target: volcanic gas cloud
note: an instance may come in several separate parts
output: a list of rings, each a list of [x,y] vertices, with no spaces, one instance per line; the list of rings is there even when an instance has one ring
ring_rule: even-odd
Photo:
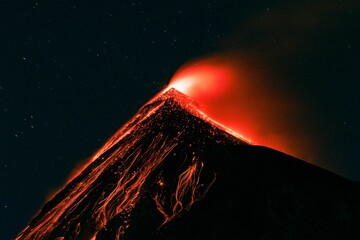
[[[265,73],[260,66],[256,66],[250,59],[241,58],[232,54],[221,55],[212,56],[191,61],[180,68],[175,74],[171,80],[166,90],[172,87],[188,95],[196,101],[205,106],[204,112],[213,119],[251,140],[254,144],[264,145],[303,159],[307,161],[312,161],[313,152],[310,134],[307,130],[306,122],[303,117],[308,114],[299,102],[296,102],[290,94],[283,91],[274,83],[278,82],[268,73]]]

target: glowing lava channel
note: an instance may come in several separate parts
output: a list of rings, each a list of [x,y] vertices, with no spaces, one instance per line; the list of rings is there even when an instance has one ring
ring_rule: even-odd
[[[65,196],[50,208],[39,213],[35,220],[16,237],[17,240],[50,239],[53,233],[57,235],[55,239],[61,240],[66,239],[96,239],[100,231],[105,229],[110,220],[119,215],[123,216],[124,222],[117,228],[115,239],[123,239],[124,234],[131,224],[129,219],[133,209],[141,198],[142,193],[146,190],[144,186],[156,169],[160,167],[167,156],[171,153],[178,144],[178,140],[184,132],[178,131],[175,137],[169,138],[166,134],[161,132],[155,133],[150,142],[145,141],[152,130],[148,125],[152,123],[154,116],[158,114],[158,110],[163,107],[166,100],[162,99],[160,104],[147,108],[151,103],[142,109],[126,124],[116,132],[113,136],[91,159],[83,169],[87,170],[81,170],[69,181],[67,185],[56,194],[51,201],[59,196]],[[184,164],[184,169],[179,169],[174,177],[178,180],[174,189],[169,189],[164,192],[158,191],[152,197],[156,207],[164,219],[160,227],[177,217],[184,211],[188,211],[193,204],[203,198],[215,180],[216,175],[212,181],[205,183],[200,181],[204,163],[194,156],[189,165]],[[110,172],[114,179],[114,184],[101,185],[103,180],[100,180]],[[157,181],[159,188],[164,188],[166,183],[162,180]],[[96,199],[88,205],[90,199]]]
[[[155,99],[146,105],[103,146],[91,159],[69,182],[54,198],[64,196],[60,201],[56,200],[54,206],[45,211],[41,211],[31,224],[17,236],[16,240],[31,239],[49,239],[52,233],[61,235],[55,239],[63,239],[68,236],[72,239],[95,239],[100,231],[116,216],[125,216],[123,223],[118,229],[115,239],[121,239],[129,226],[128,217],[141,197],[146,181],[149,181],[151,175],[173,151],[179,144],[178,139],[184,132],[179,131],[175,137],[168,138],[164,132],[155,133],[150,137],[151,141],[144,141],[152,131],[148,131],[150,122],[159,120],[153,118],[161,108],[165,106],[165,99]],[[164,90],[181,105],[184,105],[186,111],[201,119],[211,123],[214,129],[218,127],[242,140],[251,143],[255,142],[289,153],[294,153],[286,147],[286,143],[295,138],[278,135],[290,123],[294,124],[299,118],[295,117],[296,121],[287,121],[293,108],[286,105],[286,101],[272,92],[266,84],[260,85],[255,75],[243,70],[232,58],[225,57],[215,57],[193,62],[180,69],[171,80],[169,86]],[[157,209],[163,217],[163,225],[190,209],[193,204],[204,196],[212,185],[216,178],[205,184],[199,181],[205,164],[195,156],[190,163],[177,172],[175,187],[169,191],[158,192],[152,196]],[[99,182],[110,172],[114,178],[114,184],[107,188],[103,188]],[[188,97],[205,106],[204,110],[197,107]],[[172,87],[188,96],[182,96],[174,91],[167,91]],[[161,178],[157,182],[160,188],[164,188],[165,182]],[[84,234],[90,226],[91,231],[85,236],[80,234]],[[80,223],[78,219],[87,219],[86,223]],[[95,202],[88,204],[94,196]],[[83,171],[86,167],[89,171]]]

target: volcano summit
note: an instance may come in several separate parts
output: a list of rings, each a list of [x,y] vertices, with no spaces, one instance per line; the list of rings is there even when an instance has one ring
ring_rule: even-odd
[[[209,118],[201,111],[201,107],[185,95],[174,89],[170,89],[151,100],[141,108],[131,120],[116,132],[112,138],[92,157],[88,164],[63,187],[41,210],[25,229],[15,239],[123,239],[128,240],[151,239],[155,240],[172,239],[358,239],[360,235],[360,193],[357,184],[316,166],[269,148],[252,145],[250,141]]]

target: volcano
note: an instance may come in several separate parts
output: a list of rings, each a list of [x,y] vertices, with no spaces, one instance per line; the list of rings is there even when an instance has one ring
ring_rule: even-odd
[[[250,141],[209,118],[201,111],[202,107],[187,96],[173,88],[156,96],[142,107],[131,120],[118,130],[114,135],[69,182],[48,201],[25,229],[15,238],[20,240],[27,239],[123,239],[128,240],[215,239],[360,239],[360,193],[358,184],[321,168],[267,147],[253,145]]]

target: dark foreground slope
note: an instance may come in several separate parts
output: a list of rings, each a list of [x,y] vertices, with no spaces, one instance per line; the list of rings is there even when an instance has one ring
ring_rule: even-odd
[[[128,240],[151,239],[155,240],[208,239],[359,239],[360,207],[360,195],[354,183],[327,171],[272,149],[251,145],[230,134],[223,128],[202,115],[191,100],[175,90],[171,90],[146,104],[130,122],[120,129],[79,175],[70,182],[51,200],[47,203],[24,231],[18,235],[18,239],[124,239]]]

